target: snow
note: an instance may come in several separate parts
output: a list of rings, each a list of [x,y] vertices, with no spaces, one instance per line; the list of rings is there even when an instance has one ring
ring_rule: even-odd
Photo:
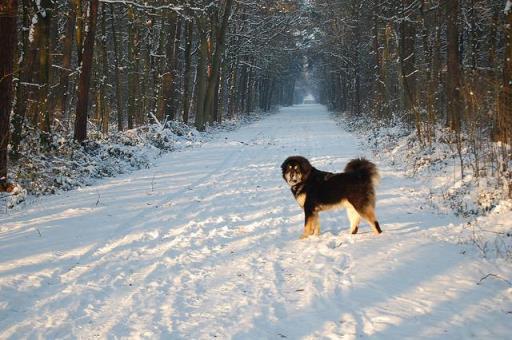
[[[303,102],[305,104],[311,104],[316,102],[315,99],[312,94],[308,94],[304,97]]]
[[[365,224],[358,235],[348,235],[348,221],[343,210],[321,214],[322,235],[301,241],[303,215],[280,175],[280,164],[288,155],[299,154],[308,157],[317,168],[330,171],[341,170],[349,159],[359,156],[373,157],[345,127],[336,125],[332,116],[319,104],[289,107],[234,131],[223,132],[200,146],[166,154],[156,161],[157,166],[98,181],[95,185],[47,197],[21,210],[0,216],[0,338],[86,338],[259,339],[282,338],[326,339],[371,337],[381,339],[414,338],[509,338],[512,313],[512,271],[509,263],[500,258],[482,258],[474,245],[459,242],[465,221],[451,214],[443,213],[427,204],[423,184],[383,161],[377,161],[383,179],[378,189],[377,213],[384,233],[376,237]],[[494,222],[510,224],[497,214]]]
[[[482,171],[485,167],[490,168],[489,161],[493,160],[495,168],[512,169],[512,163],[503,152],[510,147],[499,142],[481,139],[480,143],[486,146],[475,153],[471,148],[462,148],[460,157],[456,148],[449,142],[454,140],[453,133],[441,124],[434,126],[431,143],[427,146],[419,142],[415,131],[400,123],[401,118],[388,125],[381,125],[372,122],[371,118],[362,116],[355,119],[341,117],[341,124],[358,135],[359,139],[382,163],[397,169],[401,169],[405,175],[417,180],[416,190],[421,191],[429,205],[444,213],[454,213],[464,217],[464,227],[459,236],[461,243],[473,243],[485,257],[499,257],[512,260],[512,224],[506,223],[512,216],[512,201],[506,198],[510,196],[510,188],[507,179],[512,175],[510,171],[500,174],[495,171]],[[486,166],[480,165],[480,171],[475,170],[475,155],[481,164],[487,162]],[[461,178],[460,158],[463,159],[465,176]],[[463,133],[462,138],[466,138]]]
[[[34,42],[35,26],[36,26],[38,22],[38,18],[37,14],[34,14],[32,18],[31,23],[29,30],[29,37],[28,39],[30,43],[32,43]]]
[[[239,120],[233,120],[224,122],[218,126],[210,128],[208,132],[202,133],[187,125],[179,122],[169,122],[162,124],[155,119],[156,123],[151,125],[119,132],[114,132],[107,136],[101,136],[94,132],[95,127],[90,134],[93,138],[81,144],[77,144],[70,135],[55,134],[48,149],[34,149],[34,145],[38,145],[39,136],[35,133],[28,136],[20,146],[20,160],[10,168],[9,178],[13,178],[19,186],[19,190],[8,195],[0,192],[0,206],[23,208],[21,202],[34,200],[38,196],[55,192],[61,190],[70,190],[79,186],[92,185],[97,178],[113,176],[131,171],[135,169],[147,168],[164,153],[201,145],[217,130],[221,128],[229,128],[246,122]]]

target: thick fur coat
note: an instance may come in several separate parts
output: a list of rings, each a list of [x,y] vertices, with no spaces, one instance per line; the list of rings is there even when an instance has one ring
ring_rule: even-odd
[[[305,218],[304,231],[301,238],[305,238],[311,235],[319,235],[320,229],[319,212],[336,208],[346,208],[350,224],[350,230],[353,235],[357,233],[361,217],[369,223],[376,235],[382,232],[375,214],[375,205],[376,201],[375,188],[379,180],[378,168],[373,163],[365,159],[354,159],[349,162],[342,173],[332,173],[319,170],[313,167],[307,159],[301,156],[291,156],[286,159],[281,166],[283,179],[288,183],[297,202],[304,210]]]

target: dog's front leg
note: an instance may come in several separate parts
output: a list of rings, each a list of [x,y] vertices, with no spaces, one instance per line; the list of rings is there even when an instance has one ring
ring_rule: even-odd
[[[308,236],[313,235],[319,235],[320,231],[319,214],[312,209],[311,209],[306,205],[304,209],[305,216],[305,220],[304,231],[300,238],[301,239],[307,238]]]

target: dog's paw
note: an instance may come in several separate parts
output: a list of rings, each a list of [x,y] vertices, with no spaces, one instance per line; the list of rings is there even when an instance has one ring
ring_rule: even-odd
[[[301,240],[308,238],[309,235],[305,234],[303,234],[298,238]]]

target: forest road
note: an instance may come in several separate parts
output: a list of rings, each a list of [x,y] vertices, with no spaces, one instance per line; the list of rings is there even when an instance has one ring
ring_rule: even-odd
[[[371,233],[368,225],[362,224],[358,235],[349,235],[347,218],[344,210],[321,213],[321,236],[299,241],[304,217],[281,176],[280,165],[288,155],[303,155],[310,159],[315,167],[328,171],[340,171],[350,159],[360,156],[372,157],[368,150],[363,150],[356,137],[339,126],[323,106],[312,104],[290,107],[233,131],[219,133],[215,138],[199,147],[164,155],[155,167],[99,181],[96,185],[45,198],[19,211],[0,216],[0,339],[49,338],[277,339],[434,338],[507,338],[510,334],[511,288],[498,280],[475,284],[489,269],[477,255],[463,253],[451,226],[460,222],[454,216],[441,215],[426,205],[415,181],[392,169],[378,163],[383,180],[377,190],[377,213],[384,233],[378,236]]]

